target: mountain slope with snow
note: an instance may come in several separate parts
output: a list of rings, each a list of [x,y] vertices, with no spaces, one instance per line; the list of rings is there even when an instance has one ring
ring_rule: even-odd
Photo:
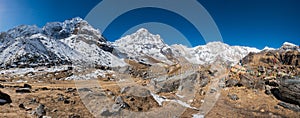
[[[184,57],[188,60],[193,63],[200,64],[210,64],[217,61],[224,62],[228,64],[231,64],[236,63],[250,52],[257,52],[261,51],[255,48],[254,48],[239,46],[230,46],[224,43],[220,42],[211,42],[204,45],[199,46],[192,48],[188,48],[184,46],[180,45],[174,45],[172,46],[176,52],[180,55]]]
[[[140,29],[136,32],[130,35],[125,36],[120,39],[115,41],[113,45],[116,49],[118,51],[119,55],[123,55],[123,57],[132,59],[136,60],[140,62],[144,62],[149,63],[152,59],[162,61],[162,62],[171,64],[172,63],[168,58],[166,53],[168,53],[167,51],[169,48],[169,46],[163,42],[163,41],[159,35],[154,35],[152,34],[147,30],[143,28],[141,29]]]
[[[95,29],[91,26],[85,21],[80,18],[75,18],[62,22],[57,22],[47,23],[43,28],[39,28],[36,26],[32,26],[22,25],[0,34],[0,65],[2,68],[17,67],[26,67],[45,66],[49,66],[71,64],[90,64],[108,66],[113,66],[124,65],[124,62],[113,55],[106,51],[112,50],[111,47],[101,35],[99,31]],[[116,61],[115,65],[112,65],[112,61]]]
[[[255,48],[239,46],[230,46],[226,44],[219,42],[211,42],[205,45],[199,46],[192,48],[188,48],[182,45],[175,45],[169,46],[163,42],[159,35],[153,35],[147,30],[143,28],[130,35],[128,35],[118,40],[114,43],[115,47],[121,52],[127,56],[124,57],[135,59],[143,62],[147,62],[147,55],[155,59],[160,60],[164,62],[174,62],[171,57],[182,57],[186,58],[189,62],[197,64],[208,64],[212,63],[216,61],[223,61],[231,64],[236,63],[250,52],[257,52],[261,51]]]

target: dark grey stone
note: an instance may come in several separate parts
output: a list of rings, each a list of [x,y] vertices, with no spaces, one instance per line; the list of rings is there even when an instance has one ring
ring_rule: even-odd
[[[296,105],[287,103],[285,102],[279,102],[278,105],[290,110],[297,112],[300,112],[300,107]]]
[[[239,100],[239,97],[235,94],[228,94],[227,96],[232,100],[237,101],[235,100]]]

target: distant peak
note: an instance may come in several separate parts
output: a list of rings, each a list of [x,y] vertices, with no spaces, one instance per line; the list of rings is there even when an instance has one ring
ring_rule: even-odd
[[[275,48],[271,48],[271,47],[266,46],[261,50],[277,50]]]
[[[292,46],[298,46],[294,44],[289,42],[284,42],[283,45]]]
[[[300,47],[299,46],[292,43],[286,42],[284,42],[282,46],[279,48],[282,50],[288,51],[289,50],[293,50],[300,51]]]
[[[75,17],[69,20],[64,21],[66,22],[70,21],[68,22],[78,23],[82,21],[83,21],[83,19],[79,17]]]
[[[145,28],[139,28],[141,29],[137,30],[137,32],[148,32],[149,34],[149,31]]]

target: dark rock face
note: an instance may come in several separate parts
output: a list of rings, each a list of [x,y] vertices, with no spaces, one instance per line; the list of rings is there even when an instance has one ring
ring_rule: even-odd
[[[296,105],[283,102],[279,102],[278,105],[283,107],[287,109],[289,109],[296,112],[300,112],[300,107]]]
[[[285,102],[293,103],[299,105],[300,105],[300,78],[295,78],[297,79],[289,79],[283,80],[280,82],[279,91],[283,100],[287,101]]]
[[[0,91],[0,105],[9,104],[7,103],[12,103],[12,101],[9,95]]]

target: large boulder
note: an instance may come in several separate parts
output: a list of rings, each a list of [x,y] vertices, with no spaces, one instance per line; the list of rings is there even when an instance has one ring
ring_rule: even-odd
[[[291,79],[287,79],[281,80],[279,87],[279,91],[281,96],[284,101],[295,104],[300,105],[300,78],[298,77],[299,78]]]
[[[119,104],[123,104],[121,106],[124,108],[126,108],[132,111],[146,111],[150,110],[150,109],[155,107],[159,107],[159,105],[156,101],[151,94],[151,92],[147,89],[143,87],[137,86],[129,86],[131,87],[126,87],[126,90],[123,91],[122,97],[117,97],[115,102]],[[146,103],[148,104],[145,104]]]

